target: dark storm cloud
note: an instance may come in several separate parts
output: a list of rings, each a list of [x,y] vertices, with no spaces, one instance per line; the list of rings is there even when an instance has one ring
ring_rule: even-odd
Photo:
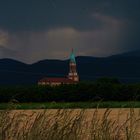
[[[76,48],[79,54],[88,55],[103,56],[110,55],[114,53],[136,49],[139,49],[140,45],[140,41],[139,37],[140,33],[140,7],[139,9],[140,1],[138,0],[72,0],[4,0],[0,2],[0,45],[4,45],[5,49],[0,50],[4,57],[7,51],[9,57],[11,52],[11,57],[28,62],[32,62],[39,59],[50,58],[63,58],[63,54],[68,51],[68,48],[72,47]],[[6,49],[13,50],[20,53],[16,54],[11,51],[9,51]],[[20,55],[22,54],[27,54],[26,55]]]
[[[95,0],[41,0],[43,1],[35,0],[26,0],[22,1],[16,0],[10,0],[8,1],[2,1],[0,4],[0,26],[3,28],[10,30],[36,30],[47,29],[56,27],[71,26],[82,30],[83,29],[89,29],[100,25],[100,22],[97,21],[93,19],[90,15],[94,12],[98,11],[108,15],[126,18],[132,18],[137,19],[139,15],[139,11],[138,2],[137,3],[126,0],[117,1],[113,0],[108,1],[100,0],[101,1]]]
[[[132,20],[136,22],[140,20],[140,12],[139,8],[140,2],[139,0],[105,0],[107,1],[101,0],[19,0],[5,0],[0,2],[0,24],[1,28],[4,28],[8,30],[40,30],[61,27],[73,27],[81,30],[85,29],[89,29],[98,27],[101,23],[95,19],[91,18],[91,14],[95,12],[100,12],[106,15],[110,16],[114,16],[118,18],[129,19],[127,20]]]
[[[99,10],[100,12],[113,17],[124,21],[125,22],[125,26],[122,31],[122,46],[120,47],[124,47],[126,50],[127,51],[135,49],[134,50],[140,49],[140,25],[140,10],[139,5],[140,7],[140,1],[138,0],[133,0],[135,1],[129,0],[118,0],[120,1],[114,0],[113,0],[108,1],[108,8],[102,8]]]
[[[75,1],[75,0],[68,1],[68,0],[41,0],[43,1],[35,0],[26,0],[22,1],[16,0],[12,0],[14,1],[2,1],[0,5],[0,24],[1,28],[2,28],[15,31],[22,30],[40,30],[53,28],[69,26],[82,29],[86,28],[90,28],[94,26],[95,26],[95,24],[89,14],[92,10],[92,7],[94,10],[95,4],[96,2],[87,1],[79,0]]]

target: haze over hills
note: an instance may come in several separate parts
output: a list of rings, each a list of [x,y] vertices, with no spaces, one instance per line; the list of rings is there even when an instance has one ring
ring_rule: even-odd
[[[123,82],[129,82],[133,83],[140,82],[140,50],[136,50],[138,51],[124,53],[122,54],[115,55],[108,57],[101,58],[86,56],[80,56],[76,57],[77,65],[78,72],[81,80],[94,80],[101,77],[115,77],[119,79]],[[65,76],[68,74],[69,68],[69,61],[67,60],[61,61],[63,60],[44,60],[37,62],[33,64],[26,64],[15,60],[9,59],[0,59],[0,85],[8,85],[19,84],[17,85],[26,84],[36,84],[39,79],[46,76],[57,76],[57,77],[61,76]]]
[[[129,57],[127,56],[132,57],[132,56],[135,57],[140,57],[140,50],[133,50],[135,51],[131,51],[119,54],[115,55],[112,56],[114,56],[118,57],[116,56],[121,57],[121,56],[124,57]]]

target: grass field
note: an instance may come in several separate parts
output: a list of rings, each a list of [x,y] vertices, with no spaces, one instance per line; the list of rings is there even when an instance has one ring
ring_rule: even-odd
[[[57,109],[23,110],[0,110],[0,140],[140,140],[140,110],[131,108],[129,109],[124,108],[120,109],[116,109]]]
[[[140,111],[139,106],[140,108],[140,102],[94,102],[62,103],[54,103],[56,102],[48,103],[19,103],[14,101],[7,103],[0,103],[0,140],[140,140]],[[82,109],[74,109],[76,108],[84,108]],[[20,108],[22,110],[16,110]]]
[[[101,108],[140,108],[140,102],[115,102],[109,101],[111,102],[56,102],[58,103],[54,102],[40,103],[0,103],[0,108],[1,110],[6,109],[12,106],[13,109],[13,105],[15,109],[69,109],[67,108],[74,109],[81,108],[85,109],[90,108],[98,108],[96,107]]]

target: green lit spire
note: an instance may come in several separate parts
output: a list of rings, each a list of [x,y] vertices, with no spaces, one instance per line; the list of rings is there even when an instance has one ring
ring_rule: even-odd
[[[76,63],[75,56],[73,50],[73,48],[70,56],[70,62]]]

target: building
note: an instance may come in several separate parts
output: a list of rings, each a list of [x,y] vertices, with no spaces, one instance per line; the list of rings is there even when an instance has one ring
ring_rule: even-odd
[[[40,85],[51,85],[52,86],[64,84],[72,84],[75,82],[73,80],[66,78],[59,77],[61,78],[50,77],[46,78],[48,77],[42,79],[37,83]]]
[[[64,84],[74,84],[78,82],[79,82],[79,77],[77,72],[76,63],[75,56],[73,50],[72,51],[70,56],[69,65],[69,71],[68,76],[64,77],[45,77],[38,81],[38,85],[50,85],[52,86]]]
[[[75,56],[73,50],[72,51],[72,52],[70,56],[69,69],[68,79],[72,79],[70,80],[77,82],[79,81],[79,77],[77,73],[76,63]]]

